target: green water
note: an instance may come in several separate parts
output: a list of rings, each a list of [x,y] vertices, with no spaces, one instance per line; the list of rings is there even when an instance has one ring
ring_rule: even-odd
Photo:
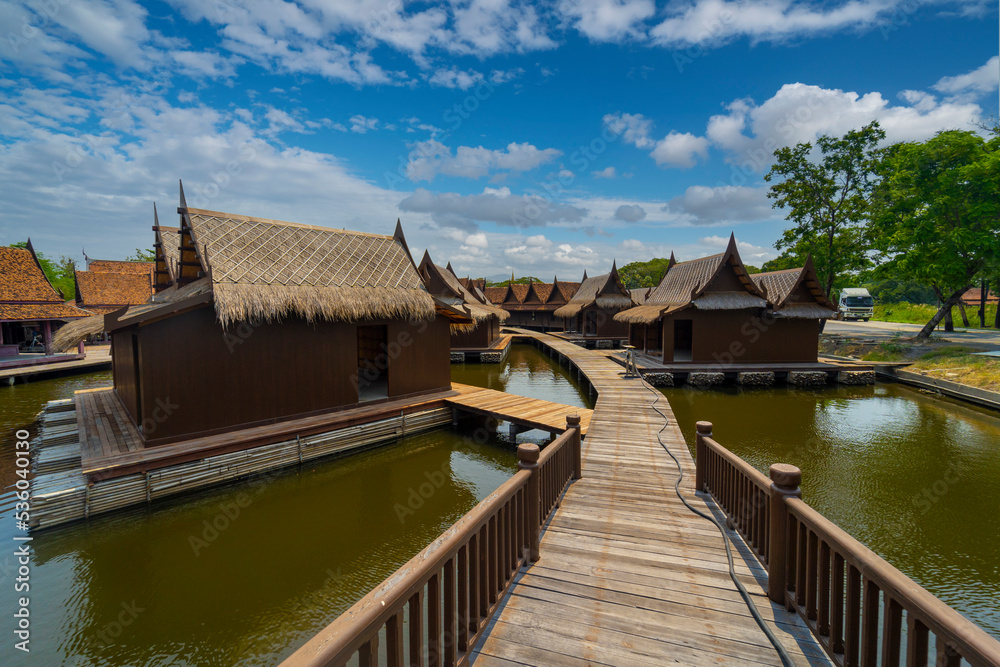
[[[694,423],[699,420],[712,421],[716,440],[766,474],[770,463],[792,463],[803,470],[803,498],[828,518],[947,603],[1000,639],[1000,413],[924,394],[898,384],[879,384],[874,387],[801,390],[787,388],[740,390],[733,388],[704,391],[682,388],[664,390],[690,447],[694,441]]]

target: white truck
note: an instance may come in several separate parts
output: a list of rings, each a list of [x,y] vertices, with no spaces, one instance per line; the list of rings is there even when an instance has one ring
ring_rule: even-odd
[[[856,320],[860,319],[866,322],[874,315],[874,300],[866,288],[845,288],[841,290],[838,304],[840,320]]]

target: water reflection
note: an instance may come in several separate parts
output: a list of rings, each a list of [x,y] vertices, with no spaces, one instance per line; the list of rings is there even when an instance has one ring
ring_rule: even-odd
[[[858,388],[727,390],[706,392],[680,388],[665,391],[690,446],[693,442],[695,420],[713,421],[716,439],[766,474],[771,462],[793,463],[803,470],[803,492],[807,502],[943,600],[955,607],[1000,638],[1000,429],[1000,415],[946,399],[928,396],[898,384]]]

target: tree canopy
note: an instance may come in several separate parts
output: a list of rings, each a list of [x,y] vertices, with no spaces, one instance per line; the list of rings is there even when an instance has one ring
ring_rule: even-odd
[[[807,142],[775,150],[776,162],[765,176],[765,181],[772,182],[767,196],[774,200],[773,207],[787,209],[789,221],[794,223],[775,244],[779,250],[784,250],[782,261],[773,260],[765,265],[765,270],[801,266],[807,256],[811,256],[821,283],[829,295],[839,276],[864,269],[869,263],[864,232],[876,168],[880,155],[878,144],[886,135],[876,121],[858,130],[851,130],[842,137],[820,136],[814,144]]]
[[[870,237],[883,262],[878,271],[880,275],[910,279],[933,288],[943,305],[918,336],[925,338],[977,280],[994,275],[1000,266],[1000,136],[987,140],[971,131],[943,131],[927,141],[900,143],[889,148],[879,168],[880,183],[875,193]]]
[[[76,291],[75,280],[75,265],[71,258],[63,256],[56,260],[48,258],[41,252],[36,250],[36,255],[44,273],[50,282],[60,293],[64,300],[74,299]],[[27,249],[27,241],[13,243],[8,247]]]

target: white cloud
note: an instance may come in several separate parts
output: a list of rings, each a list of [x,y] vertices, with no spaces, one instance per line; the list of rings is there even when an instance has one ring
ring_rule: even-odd
[[[480,222],[491,222],[502,226],[525,227],[540,226],[559,221],[577,222],[585,216],[586,210],[566,204],[550,202],[541,197],[522,195],[513,195],[505,188],[498,190],[487,188],[482,194],[462,195],[455,193],[434,193],[419,187],[414,193],[400,202],[399,207],[404,211],[429,214],[439,225],[471,230]]]
[[[466,90],[476,85],[483,80],[483,75],[479,72],[473,70],[463,71],[455,67],[437,69],[428,79],[428,82],[434,85],[450,88],[454,88]]]
[[[938,92],[951,95],[971,94],[977,96],[988,94],[996,90],[1000,84],[1000,57],[994,55],[982,66],[967,73],[955,76],[947,76],[940,79],[933,87]]]
[[[614,42],[629,38],[641,38],[645,36],[645,20],[653,16],[656,9],[653,0],[563,0],[559,5],[560,12],[571,19],[576,29],[594,41],[605,42]]]
[[[615,178],[616,174],[616,170],[614,166],[609,166],[601,170],[591,172],[591,174],[594,178],[603,179],[611,179]]]
[[[704,225],[727,225],[745,222],[753,222],[780,217],[780,213],[774,211],[767,197],[767,187],[751,187],[726,185],[717,187],[695,186],[688,187],[684,194],[673,198],[663,207],[664,211],[676,214],[684,224],[699,226]]]
[[[169,52],[169,56],[173,59],[179,72],[193,78],[232,78],[236,73],[236,66],[244,62],[243,58],[236,57],[226,58],[214,52],[174,50]]]
[[[465,238],[464,245],[466,246],[474,248],[484,249],[488,247],[488,240],[486,234],[481,232],[469,235]]]
[[[350,131],[359,134],[365,134],[370,130],[374,130],[378,128],[379,122],[378,118],[367,117],[359,114],[352,116],[349,120],[350,124]]]
[[[842,3],[813,2],[796,0],[763,0],[756,2],[737,0],[696,0],[669,4],[667,18],[649,32],[655,44],[668,47],[695,45],[717,46],[741,37],[749,37],[753,42],[776,41],[845,29],[868,29],[878,26],[890,29],[889,22],[897,5],[902,4],[897,0],[854,0]]]
[[[646,218],[647,214],[644,208],[638,205],[620,205],[615,212],[614,217],[619,220],[632,223],[638,222]]]
[[[689,133],[678,133],[672,130],[668,135],[659,141],[651,153],[658,166],[691,167],[695,165],[697,156],[703,159],[707,157],[708,140],[703,137],[697,137]]]
[[[450,148],[435,139],[412,144],[405,171],[408,178],[414,182],[423,180],[432,181],[438,174],[477,179],[496,171],[512,171],[516,172],[529,171],[557,158],[562,153],[555,149],[539,149],[530,144],[512,142],[504,149],[487,149],[483,147],[458,146],[453,155]]]
[[[758,265],[769,260],[775,256],[774,249],[755,245],[748,242],[742,242],[737,239],[736,245],[742,260],[746,263],[754,264]],[[717,236],[709,236],[698,239],[699,244],[713,249],[716,253],[725,249],[729,243],[729,237]]]
[[[650,136],[652,131],[653,122],[641,114],[616,113],[604,115],[603,120],[606,127],[613,133],[621,136],[623,141],[641,149],[652,148],[655,143]]]

